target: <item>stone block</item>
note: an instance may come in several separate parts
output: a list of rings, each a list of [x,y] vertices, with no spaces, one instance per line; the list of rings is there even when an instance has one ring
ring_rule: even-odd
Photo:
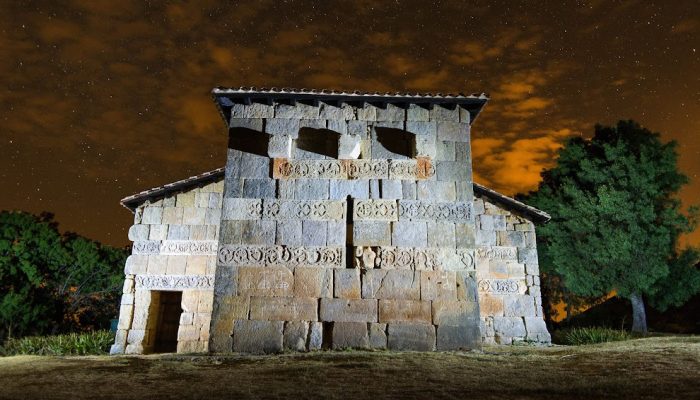
[[[525,264],[526,273],[530,275],[539,276],[539,265],[536,263],[532,264],[526,263],[528,264]]]
[[[522,248],[518,248],[518,262],[523,264],[532,265],[537,265],[538,261],[537,248],[532,249]]]
[[[365,271],[362,277],[362,298],[419,300],[420,300],[420,272],[411,270],[389,270],[374,269]]]
[[[402,190],[402,198],[406,200],[415,200],[417,197],[417,185],[416,181],[401,180]]]
[[[182,224],[182,219],[184,208],[178,207],[163,207],[162,224]]]
[[[437,327],[437,350],[440,351],[466,350],[477,349],[481,347],[481,336],[478,320],[474,320],[473,324],[466,326],[459,326],[441,325]]]
[[[454,182],[450,182],[430,180],[422,180],[417,182],[417,194],[416,198],[419,200],[445,202],[454,202],[456,199],[456,190]]]
[[[399,221],[392,223],[392,230],[391,245],[399,247],[427,247],[428,243],[428,238],[427,223],[423,221]]]
[[[402,181],[396,180],[382,179],[381,181],[380,179],[381,197],[383,199],[403,199],[402,188]]]
[[[244,104],[234,104],[231,109],[231,118],[272,118],[274,114],[274,109],[272,105],[270,105],[259,103],[253,103],[248,105]]]
[[[239,282],[238,285],[238,290],[241,295],[254,296],[264,296],[279,297],[292,296],[294,291],[294,277],[291,271],[285,267],[268,267],[264,268],[256,267],[240,267],[238,273]]]
[[[290,220],[284,220],[282,221],[277,221],[276,228],[276,236],[275,240],[277,245],[302,246],[302,221]]]
[[[334,297],[345,299],[358,299],[362,298],[361,294],[360,275],[360,270],[353,268],[348,268],[344,269],[334,269]]]
[[[308,350],[312,351],[321,349],[323,344],[323,322],[310,322],[310,327],[308,341]]]
[[[474,199],[473,204],[473,208],[475,215],[480,215],[485,213],[485,207],[484,200],[482,199]]]
[[[495,246],[497,243],[497,236],[495,231],[486,231],[478,229],[475,234],[475,244],[481,246]]]
[[[464,141],[459,141],[455,143],[455,161],[467,163],[471,165],[472,160],[471,159],[471,150],[470,139],[468,134]]]
[[[455,143],[448,141],[436,141],[436,152],[435,161],[455,161]]]
[[[262,178],[260,179],[245,179],[243,186],[243,196],[250,198],[276,198],[276,189],[275,180],[268,178]]]
[[[334,322],[332,330],[332,349],[356,348],[360,348],[364,349],[369,348],[368,323],[360,322]]]
[[[420,271],[421,275],[421,300],[457,300],[457,286],[456,271]]]
[[[377,300],[365,299],[358,300],[344,299],[330,299],[322,298],[320,301],[320,317],[321,321],[336,322],[377,322]]]
[[[272,135],[285,135],[290,136],[296,140],[299,136],[299,130],[300,128],[298,119],[289,119],[271,118],[266,120],[265,127],[265,133]]]
[[[437,181],[468,181],[470,178],[470,165],[464,162],[448,161],[438,161],[436,164]]]
[[[405,351],[431,351],[435,350],[436,340],[436,336],[435,327],[430,324],[388,323],[388,347],[390,350]]]
[[[504,215],[480,215],[478,218],[481,230],[496,231],[506,231],[506,220]]]
[[[305,351],[306,349],[307,336],[309,329],[309,322],[293,321],[291,322],[286,322],[284,326],[283,337],[283,345],[285,349],[296,351]]]
[[[436,135],[437,131],[437,125],[435,122],[421,121],[406,121],[406,131],[414,134],[418,137],[430,137],[434,139]]]
[[[209,200],[207,207],[212,209],[221,208],[222,200],[222,194],[220,193],[210,193]]]
[[[158,207],[146,206],[143,211],[141,223],[144,224],[156,225],[162,223],[162,216],[163,208]]]
[[[234,322],[233,335],[233,349],[235,352],[254,353],[277,353],[282,351],[283,347],[283,335],[284,321],[265,321],[237,320]]]
[[[292,146],[292,140],[291,136],[287,135],[277,135],[270,137],[268,145],[268,156],[272,158],[291,158]]]
[[[248,153],[243,153],[238,164],[238,168],[236,172],[238,178],[242,178],[246,179],[251,178],[269,178],[271,169],[270,164],[270,159],[266,157]]]
[[[353,202],[353,221],[375,220],[376,221],[394,221],[398,220],[398,208],[396,200],[391,200],[374,198],[369,200],[357,200]],[[377,185],[377,193],[378,191],[378,180],[373,180],[371,181]]]
[[[380,221],[358,221],[353,223],[353,246],[386,246],[391,245],[392,237],[390,226],[390,222]]]
[[[300,200],[323,200],[329,198],[329,185],[337,180],[332,181],[320,179],[296,179],[295,199]],[[344,199],[344,197],[339,197],[336,199]]]
[[[493,296],[484,294],[479,297],[479,308],[481,317],[494,316],[504,316],[504,306],[503,297],[499,296]]]
[[[131,323],[134,311],[134,305],[120,305],[119,320],[117,328],[120,330],[126,330],[131,328]]]
[[[343,120],[329,119],[327,122],[327,129],[334,132],[338,133],[343,136],[347,134],[347,121]],[[358,144],[359,142],[359,137],[358,139]]]
[[[368,125],[366,121],[348,121],[347,126],[347,135],[356,135],[364,138],[368,136]]]
[[[221,220],[222,211],[221,208],[208,208],[206,209],[205,220],[205,224],[210,226],[218,226]],[[209,229],[209,227],[206,228]]]
[[[534,298],[529,295],[510,295],[504,297],[504,315],[507,317],[532,317],[536,316]]]
[[[544,321],[541,317],[526,317],[524,318],[527,335],[526,339],[538,342],[548,343],[551,342],[551,337],[549,333],[546,325]]]
[[[463,181],[459,181],[455,182],[456,190],[456,197],[457,201],[464,202],[472,201],[474,195],[473,190],[473,185],[471,177],[471,167],[467,173],[469,177]]]
[[[401,300],[394,300],[384,299],[378,301],[379,309],[379,322],[385,323],[396,322],[407,322],[424,323],[428,324],[432,323],[431,308],[431,301]]]
[[[343,135],[339,137],[338,148],[338,159],[358,159],[360,155],[361,151],[361,136],[357,135]]]
[[[188,225],[204,225],[205,221],[206,209],[204,208],[185,208],[183,214],[183,224]]]
[[[358,107],[356,110],[356,116],[358,120],[365,121],[376,121],[377,117],[377,107],[368,103],[364,103],[364,107]]]
[[[373,349],[387,349],[387,333],[386,335],[387,324],[379,323],[368,323],[369,329],[369,347]]]
[[[431,121],[452,121],[456,122],[459,121],[459,109],[456,107],[452,107],[450,106],[444,107],[440,105],[434,105],[430,110],[430,114],[429,116]]]
[[[369,195],[370,199],[374,200],[378,200],[381,198],[381,194],[379,188],[379,180],[377,179],[370,179],[369,191]]]
[[[263,118],[242,118],[232,117],[229,124],[229,128],[232,130],[232,134],[239,133],[234,130],[237,128],[243,128],[261,132],[263,131]]]
[[[318,221],[304,220],[302,223],[302,246],[326,246],[327,222],[325,221]]]
[[[130,227],[128,233],[128,239],[132,241],[143,240],[149,240],[149,230],[150,232],[149,225],[136,224]],[[160,226],[159,224],[155,226]]]
[[[393,104],[387,102],[386,107],[376,107],[376,121],[404,121],[406,118],[406,110],[403,108]]]
[[[150,275],[161,275],[166,274],[167,270],[167,262],[168,256],[154,255],[150,255],[148,258],[148,262],[147,273]]]
[[[347,225],[345,221],[327,221],[327,230],[326,241],[328,246],[342,246],[346,244],[347,229]]]
[[[429,121],[429,109],[423,106],[416,104],[409,104],[406,110],[406,121]]]
[[[318,307],[317,299],[313,298],[281,297],[251,297],[250,306],[250,319],[255,320],[286,321],[314,321],[318,319],[317,311]]]
[[[432,302],[432,308],[433,324],[438,325],[461,326],[478,326],[479,322],[479,306],[477,301],[455,301],[437,300]]]
[[[195,194],[195,207],[202,208],[207,208],[209,203],[209,197],[210,193],[208,192],[199,192]]]
[[[523,338],[527,335],[522,317],[493,317],[493,324],[496,340],[500,344],[510,344],[513,338]]]
[[[188,275],[205,275],[207,271],[208,262],[210,258],[209,256],[186,256],[186,265],[185,273]],[[179,268],[180,261],[173,261],[172,259],[177,257],[184,258],[184,257],[175,255],[177,256],[168,256],[168,264],[167,268],[169,274],[174,262]]]
[[[338,106],[333,105],[324,103],[320,103],[319,110],[319,118],[323,119],[332,120],[351,120],[355,119],[355,115],[354,108],[348,104],[344,103]]]
[[[129,255],[125,263],[125,269],[124,271],[126,275],[145,274],[147,270],[148,260],[148,255]]]
[[[503,246],[526,247],[527,245],[525,234],[528,232],[516,231],[498,231],[497,234],[497,238],[496,242],[498,246]]]
[[[260,221],[243,221],[239,222],[243,227],[241,241],[243,244],[254,245],[274,245],[275,241],[275,237],[276,225],[275,221],[267,220],[262,220]]]
[[[457,300],[478,301],[478,292],[476,278],[476,273],[472,271],[456,271]]]
[[[170,225],[168,229],[167,238],[169,240],[188,240],[190,235],[190,226],[186,225]]]
[[[460,142],[469,142],[470,130],[470,125],[458,122],[444,121],[437,121],[437,136],[438,140]],[[461,161],[465,161],[464,159],[460,159],[456,153],[456,160]]]
[[[345,200],[349,196],[355,199],[369,199],[369,180],[365,179],[349,180],[341,180],[335,179],[330,181],[330,199],[340,199]]]
[[[415,138],[414,149],[414,157],[427,157],[433,159],[436,157],[436,146],[434,137],[418,136]]]
[[[427,221],[427,227],[428,247],[455,248],[456,244],[455,228],[455,224],[451,222],[435,222]]]
[[[294,269],[294,297],[319,298],[333,298],[333,270],[325,268],[310,268],[298,267]]]
[[[305,128],[319,129],[323,129],[325,130],[327,126],[327,121],[324,119],[300,119],[299,121],[299,125],[300,129]]]
[[[471,121],[470,111],[460,106],[458,106],[459,112],[459,122],[470,123]]]
[[[297,103],[291,105],[289,104],[275,104],[275,113],[274,111],[275,118],[302,119],[315,119],[319,118],[319,107],[312,105],[297,102]]]

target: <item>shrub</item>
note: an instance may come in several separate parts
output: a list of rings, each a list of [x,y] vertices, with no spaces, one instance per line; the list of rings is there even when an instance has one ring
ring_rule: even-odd
[[[616,341],[621,341],[630,339],[630,334],[623,330],[619,330],[601,327],[584,327],[582,328],[570,328],[559,331],[555,333],[556,343],[568,345],[581,345],[592,344]]]
[[[63,335],[47,336],[34,336],[15,339],[10,339],[6,341],[2,352],[6,355],[51,355],[55,356],[70,355],[98,355],[108,353],[110,346],[114,341],[114,335],[111,331],[101,330],[84,333],[72,333]]]

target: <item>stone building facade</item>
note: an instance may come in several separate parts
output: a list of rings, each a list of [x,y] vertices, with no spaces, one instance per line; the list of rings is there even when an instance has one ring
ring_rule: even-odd
[[[125,198],[122,203],[135,212],[135,223],[128,232],[134,251],[127,261],[119,327],[112,353],[183,352],[274,352],[290,349],[302,351],[326,348],[380,348],[429,351],[478,348],[482,342],[510,343],[519,340],[550,342],[542,317],[534,223],[547,221],[547,214],[471,182],[470,126],[487,100],[484,96],[409,95],[240,89],[214,89],[213,95],[229,131],[227,167]]]

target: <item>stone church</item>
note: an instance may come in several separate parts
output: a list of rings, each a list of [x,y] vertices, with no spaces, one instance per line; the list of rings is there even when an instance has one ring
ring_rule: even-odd
[[[478,348],[483,343],[509,344],[515,341],[550,342],[550,336],[543,321],[534,224],[547,222],[549,215],[473,182],[469,129],[488,99],[483,95],[404,94],[237,88],[217,88],[211,93],[229,131],[226,167],[159,187],[122,199],[122,204],[134,213],[134,225],[128,230],[134,253],[127,259],[118,328],[112,353],[197,352],[269,352],[353,348],[430,351]]]

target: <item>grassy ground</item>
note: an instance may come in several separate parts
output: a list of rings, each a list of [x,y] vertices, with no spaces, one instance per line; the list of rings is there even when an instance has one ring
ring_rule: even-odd
[[[355,398],[390,399],[430,398],[501,399],[559,398],[564,399],[602,398],[631,399],[671,398],[700,399],[700,337],[676,337],[650,338],[588,346],[537,348],[521,346],[487,347],[481,352],[455,353],[329,352],[267,356],[230,356],[214,357],[169,355],[129,357],[47,357],[23,356],[0,358],[0,399],[83,399],[140,398],[153,399],[228,398],[276,398],[288,400],[300,398],[347,399]]]

